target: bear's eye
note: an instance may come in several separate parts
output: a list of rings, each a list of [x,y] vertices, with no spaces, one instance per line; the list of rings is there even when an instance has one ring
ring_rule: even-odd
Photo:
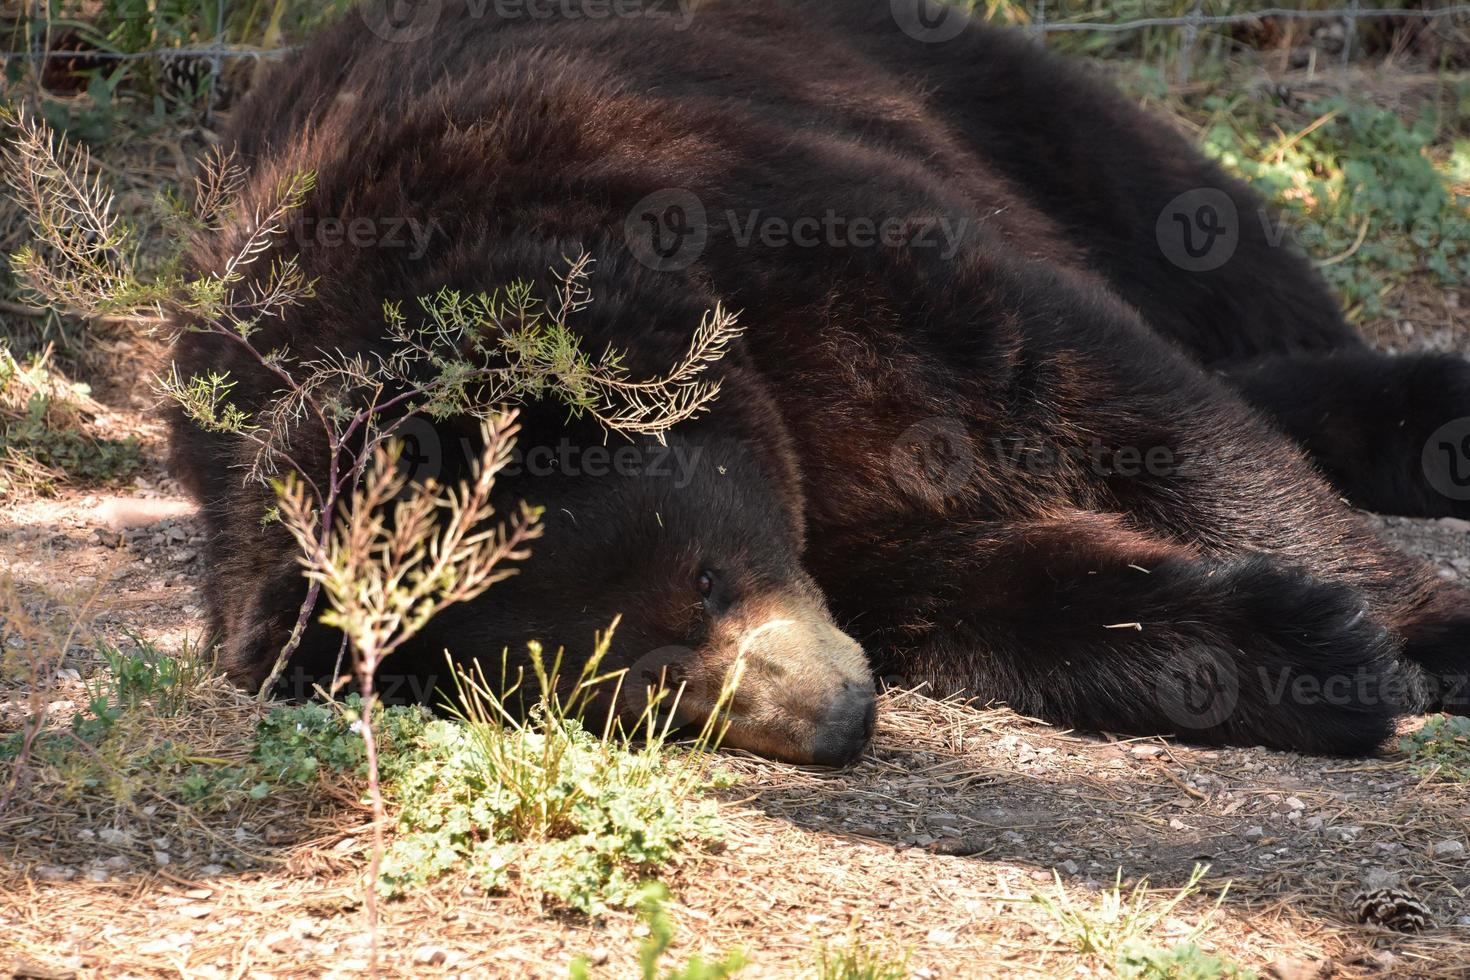
[[[714,575],[709,571],[703,570],[696,576],[696,588],[701,597],[707,598],[712,594],[714,587]]]

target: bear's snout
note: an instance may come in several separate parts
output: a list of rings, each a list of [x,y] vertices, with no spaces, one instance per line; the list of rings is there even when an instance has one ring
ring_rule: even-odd
[[[729,726],[722,744],[790,762],[839,767],[853,762],[872,740],[876,711],[876,695],[865,655],[858,644],[836,627],[819,606],[787,606],[752,628],[747,623],[737,644],[738,658],[743,664],[729,709]]]
[[[871,740],[876,720],[876,699],[872,683],[863,685],[850,683],[845,685],[824,716],[819,726],[813,746],[811,762],[821,766],[841,767],[855,761]]]

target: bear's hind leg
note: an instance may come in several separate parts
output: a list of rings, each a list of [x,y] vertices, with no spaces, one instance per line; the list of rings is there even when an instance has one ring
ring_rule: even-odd
[[[895,543],[883,554],[845,564],[881,571],[882,587],[842,582],[832,594],[862,598],[852,622],[883,668],[911,682],[927,681],[938,695],[958,692],[1005,701],[1020,711],[1071,727],[1137,734],[1175,734],[1192,741],[1347,755],[1370,754],[1392,734],[1395,717],[1421,702],[1423,682],[1416,668],[1399,660],[1396,638],[1373,618],[1361,593],[1347,585],[1322,582],[1261,555],[1218,561],[1203,559],[1178,545],[1137,534],[1112,515],[1078,513],[1065,521],[961,527],[918,541]]]

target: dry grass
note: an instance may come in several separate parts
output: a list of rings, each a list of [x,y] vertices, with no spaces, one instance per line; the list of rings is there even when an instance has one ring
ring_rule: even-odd
[[[1470,816],[1463,785],[1426,782],[1399,759],[1344,763],[1249,750],[1207,751],[1147,740],[1118,741],[1071,736],[997,708],[981,709],[900,691],[885,696],[876,746],[856,767],[840,772],[808,770],[734,754],[722,762],[739,780],[720,806],[728,827],[723,851],[689,857],[667,875],[675,895],[676,957],[745,948],[752,964],[741,976],[782,977],[814,972],[820,944],[873,936],[932,976],[987,974],[1090,975],[1098,967],[1073,949],[1032,899],[1059,874],[1065,894],[1081,905],[1093,904],[1121,866],[1125,884],[1147,875],[1161,897],[1184,885],[1197,861],[1213,864],[1202,894],[1189,898],[1147,938],[1166,946],[1206,923],[1198,943],[1249,967],[1309,962],[1338,976],[1460,977],[1470,957],[1470,926],[1461,922],[1470,873],[1463,855],[1435,858],[1434,844],[1464,839]],[[46,966],[108,976],[355,973],[366,956],[359,903],[371,829],[365,811],[344,788],[327,786],[210,818],[156,798],[68,800],[49,772],[30,773],[27,794],[0,819],[0,951]],[[487,896],[452,876],[384,907],[380,938],[387,975],[565,976],[571,957],[587,952],[604,976],[628,976],[638,941],[635,916],[618,910],[597,921],[548,911],[530,891]],[[1347,903],[1366,877],[1395,879],[1429,903],[1445,927],[1421,936],[1404,936],[1348,922]],[[225,758],[238,749],[258,707],[206,688],[201,709],[157,737],[182,737]],[[175,860],[157,866],[152,838],[167,839]],[[109,845],[103,830],[129,827],[133,844]],[[1227,879],[1232,884],[1216,915],[1206,916]]]

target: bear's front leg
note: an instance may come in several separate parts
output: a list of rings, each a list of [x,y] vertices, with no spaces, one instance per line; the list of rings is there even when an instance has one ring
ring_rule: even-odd
[[[1396,716],[1420,704],[1424,682],[1417,669],[1399,659],[1396,637],[1371,617],[1361,592],[1342,584],[1326,583],[1260,554],[1221,562],[1199,557],[1187,548],[1133,532],[1117,516],[1078,511],[1053,522],[960,525],[921,539],[901,541],[849,566],[872,574],[831,584],[881,670],[944,695],[957,692],[1006,702],[1019,711],[1070,727],[1135,734],[1170,734],[1205,743],[1265,746],[1321,754],[1370,754],[1392,734]]]

